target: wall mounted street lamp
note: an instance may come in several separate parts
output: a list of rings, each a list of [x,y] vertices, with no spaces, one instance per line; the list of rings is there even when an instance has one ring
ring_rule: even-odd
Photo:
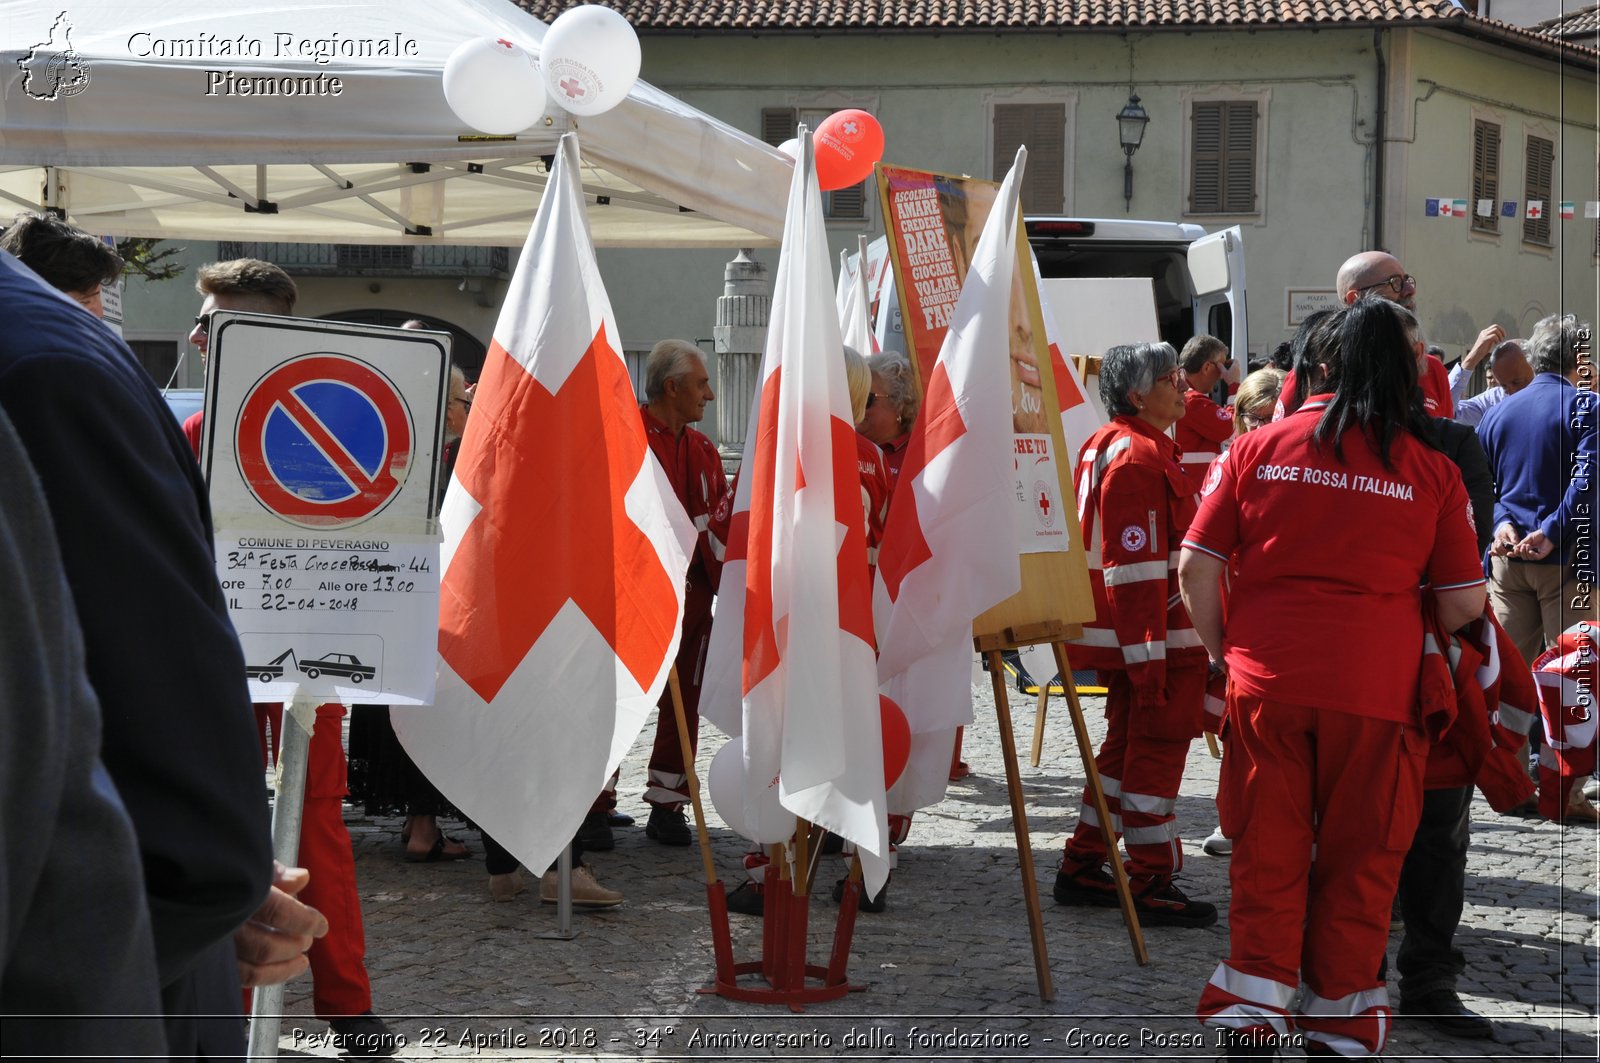
[[[1119,129],[1119,139],[1125,155],[1124,184],[1125,210],[1131,212],[1131,202],[1133,186],[1131,159],[1140,146],[1149,117],[1136,93],[1131,92],[1128,101],[1116,117]]]

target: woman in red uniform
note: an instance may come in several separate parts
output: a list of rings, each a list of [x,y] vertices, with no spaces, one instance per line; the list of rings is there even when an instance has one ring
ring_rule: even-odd
[[[871,383],[863,412],[857,423],[857,431],[882,449],[892,492],[903,462],[911,428],[917,416],[920,399],[911,364],[904,355],[892,352],[882,352],[867,359]]]
[[[1391,1017],[1385,987],[1377,976],[1389,930],[1390,905],[1421,808],[1423,772],[1429,746],[1416,703],[1423,641],[1422,584],[1430,584],[1439,620],[1451,631],[1480,614],[1486,595],[1461,474],[1433,445],[1417,387],[1417,364],[1392,305],[1363,299],[1331,323],[1337,343],[1322,356],[1327,387],[1288,418],[1234,441],[1183,542],[1179,570],[1181,592],[1208,651],[1230,674],[1226,746],[1218,798],[1223,831],[1234,840],[1229,952],[1203,991],[1198,1007],[1201,1022],[1221,1029],[1230,1055],[1268,1055],[1298,1026],[1310,1054],[1366,1055],[1381,1051]],[[1218,581],[1232,555],[1237,562],[1224,623]]]
[[[1142,923],[1204,928],[1217,920],[1215,906],[1187,898],[1172,880],[1183,864],[1174,810],[1189,743],[1200,734],[1208,658],[1176,593],[1175,549],[1195,510],[1194,490],[1178,460],[1180,451],[1166,433],[1185,412],[1184,376],[1170,344],[1150,343],[1110,348],[1102,362],[1100,396],[1113,420],[1088,438],[1077,469],[1079,511],[1097,614],[1074,645],[1074,660],[1107,675],[1107,734],[1096,761],[1115,831],[1122,835],[1128,852],[1128,872]],[[1077,827],[1067,842],[1053,892],[1057,904],[1117,905],[1114,880],[1104,867],[1108,854],[1097,814],[1086,791]]]
[[[1174,427],[1174,437],[1182,453],[1182,462],[1196,490],[1200,488],[1210,464],[1218,457],[1229,439],[1234,435],[1233,410],[1228,406],[1217,404],[1211,397],[1211,393],[1233,361],[1225,344],[1214,336],[1202,334],[1191,337],[1178,357],[1178,364],[1185,372],[1188,389],[1185,393],[1185,414]]]

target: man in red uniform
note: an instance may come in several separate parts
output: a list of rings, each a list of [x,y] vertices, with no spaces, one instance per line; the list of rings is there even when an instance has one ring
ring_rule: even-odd
[[[697,746],[701,680],[712,619],[711,607],[721,568],[706,534],[711,515],[730,490],[718,450],[708,437],[689,426],[703,418],[706,403],[715,399],[701,350],[683,340],[663,340],[652,349],[646,363],[646,402],[640,408],[649,444],[699,534],[687,576],[682,638],[675,662],[692,746]],[[682,807],[688,798],[687,777],[669,688],[658,702],[658,718],[644,798],[652,807],[646,827],[646,836],[665,845],[688,846],[694,839]]]
[[[345,706],[336,702],[318,706],[308,754],[298,862],[312,874],[309,883],[298,897],[327,916],[330,931],[309,950],[315,1015],[330,1022],[336,1044],[351,1055],[391,1056],[399,1045],[383,1021],[373,1013],[370,978],[364,964],[365,939],[350,836],[342,818],[342,803],[347,791],[347,761],[341,739]],[[261,260],[241,259],[201,267],[195,288],[206,297],[189,338],[204,359],[208,352],[210,315],[213,311],[230,310],[283,315],[291,314],[298,293],[294,281],[278,266]],[[265,760],[267,726],[270,721],[274,747],[281,737],[282,703],[258,703],[255,708]],[[182,427],[198,459],[201,448],[204,411],[192,415]]]
[[[1341,437],[1343,457],[1310,436],[1330,398],[1321,394],[1281,424],[1235,441],[1183,542],[1180,586],[1210,653],[1228,669],[1230,736],[1217,800],[1224,830],[1234,840],[1230,952],[1206,985],[1197,1008],[1202,1021],[1230,1032],[1230,1054],[1265,1054],[1298,1024],[1316,1052],[1358,1056],[1381,1051],[1391,1016],[1379,971],[1388,934],[1389,906],[1422,806],[1422,776],[1429,746],[1416,710],[1422,633],[1418,577],[1434,587],[1441,622],[1452,629],[1482,609],[1483,580],[1460,474],[1448,459],[1405,430],[1395,435],[1386,464],[1354,427]],[[1224,629],[1217,578],[1232,557],[1237,567]],[[1329,667],[1328,646],[1361,668]],[[1336,577],[1329,576],[1329,557],[1340,558]],[[1290,1004],[1303,983],[1297,1016]]]
[[[1184,396],[1186,411],[1174,428],[1174,438],[1182,453],[1181,461],[1196,491],[1200,489],[1210,465],[1221,453],[1222,445],[1233,436],[1233,411],[1229,406],[1219,405],[1210,396],[1225,371],[1232,367],[1233,361],[1225,344],[1214,336],[1200,334],[1191,338],[1180,353],[1178,363],[1185,373],[1189,387]]]
[[[1097,614],[1075,643],[1074,660],[1106,674],[1107,735],[1096,760],[1114,832],[1124,837],[1135,904],[1142,923],[1203,928],[1217,921],[1215,906],[1187,898],[1172,880],[1183,864],[1174,811],[1190,741],[1201,733],[1208,657],[1177,594],[1175,549],[1195,510],[1193,489],[1180,464],[1178,446],[1164,433],[1184,414],[1183,375],[1170,344],[1158,343],[1113,347],[1102,362],[1101,397],[1113,419],[1089,438],[1081,452],[1077,474],[1080,517]],[[1057,904],[1118,905],[1114,881],[1103,865],[1117,854],[1108,853],[1098,816],[1086,790],[1075,831],[1068,840],[1053,892]]]

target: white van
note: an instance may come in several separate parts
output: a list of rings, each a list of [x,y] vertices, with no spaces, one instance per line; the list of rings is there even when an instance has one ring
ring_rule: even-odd
[[[1056,318],[1065,330],[1072,330],[1064,311],[1071,304],[1058,280],[1123,279],[1127,284],[1105,288],[1142,296],[1106,307],[1103,299],[1092,308],[1112,329],[1118,321],[1147,321],[1149,312],[1143,304],[1141,279],[1149,281],[1158,336],[1179,350],[1196,333],[1208,333],[1226,341],[1236,361],[1227,378],[1236,384],[1249,364],[1244,259],[1241,231],[1237,225],[1209,235],[1196,224],[1152,221],[1037,216],[1025,218],[1025,228]],[[1154,337],[1125,335],[1110,342],[1141,340]]]

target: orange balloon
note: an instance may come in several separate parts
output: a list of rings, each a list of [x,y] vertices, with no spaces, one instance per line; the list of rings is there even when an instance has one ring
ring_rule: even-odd
[[[814,154],[820,190],[828,191],[844,188],[862,181],[871,175],[874,165],[883,157],[884,135],[881,125],[870,113],[856,109],[846,109],[831,114],[820,123],[814,133]]]
[[[880,694],[880,721],[882,737],[885,785],[886,789],[893,786],[903,772],[909,760],[911,736],[908,720],[903,711],[895,702],[886,696]]]

